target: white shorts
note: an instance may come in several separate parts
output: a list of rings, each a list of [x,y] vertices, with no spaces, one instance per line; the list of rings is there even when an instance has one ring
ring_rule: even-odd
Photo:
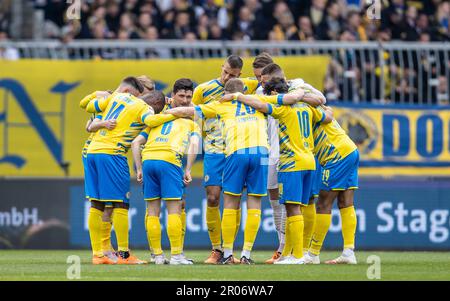
[[[279,145],[278,124],[278,120],[268,115],[268,132],[270,148],[269,149],[269,157],[268,176],[267,189],[274,189],[278,188],[278,176],[277,169],[279,161]]]

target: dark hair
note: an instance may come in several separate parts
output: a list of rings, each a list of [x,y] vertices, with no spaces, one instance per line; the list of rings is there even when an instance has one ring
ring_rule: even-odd
[[[155,114],[156,114],[160,113],[163,109],[165,105],[165,96],[163,92],[156,90],[154,90],[140,97],[143,100],[150,106],[153,108]]]
[[[122,80],[122,83],[130,86],[137,90],[140,94],[141,93],[144,91],[144,87],[142,84],[136,77],[130,76],[131,77],[127,77]]]
[[[193,91],[194,89],[194,84],[191,79],[185,78],[180,78],[182,79],[178,79],[174,84],[173,89],[173,94],[175,94],[179,91],[182,90],[189,91]]]
[[[234,78],[227,81],[224,87],[224,91],[227,93],[232,93],[239,92],[243,93],[244,91],[244,84],[240,79]]]
[[[237,55],[231,55],[227,57],[226,61],[232,69],[242,69],[243,65],[243,62],[241,58]]]
[[[287,93],[289,89],[289,87],[285,79],[283,78],[277,78],[275,77],[270,80],[266,83],[265,83],[263,91],[264,91],[264,94],[269,95],[274,91],[278,93]]]
[[[257,69],[262,68],[263,68],[268,65],[273,63],[273,60],[271,56],[267,52],[263,52],[258,55],[255,58],[252,64],[253,68]]]
[[[282,70],[280,66],[274,63],[271,63],[263,68],[261,72],[262,75],[274,75],[281,74],[282,72]]]

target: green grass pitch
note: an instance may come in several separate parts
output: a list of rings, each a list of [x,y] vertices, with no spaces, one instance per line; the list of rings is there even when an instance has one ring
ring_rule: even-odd
[[[208,251],[189,251],[185,253],[197,263],[192,266],[157,266],[153,264],[137,266],[112,265],[94,266],[90,264],[90,252],[86,250],[60,250],[56,251],[28,250],[0,250],[0,280],[67,280],[66,273],[69,266],[66,262],[69,255],[78,255],[81,259],[81,280],[115,280],[119,281],[124,280],[211,280],[301,280],[368,280],[367,271],[370,266],[366,261],[370,255],[378,255],[381,261],[381,280],[450,280],[450,253],[440,252],[386,252],[374,251],[357,253],[358,265],[354,266],[333,266],[321,264],[317,266],[307,265],[263,265],[264,260],[271,256],[271,251],[255,251],[252,256],[258,264],[251,266],[238,265],[230,266],[211,266],[200,263],[208,256]],[[330,251],[321,253],[321,261],[336,257],[340,253],[336,251]],[[141,259],[148,259],[150,253],[146,251],[134,251]]]

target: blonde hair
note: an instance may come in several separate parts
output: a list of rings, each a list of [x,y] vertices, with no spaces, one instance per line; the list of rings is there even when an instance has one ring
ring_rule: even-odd
[[[138,76],[137,78],[142,85],[143,85],[146,90],[149,90],[146,92],[154,91],[155,89],[155,85],[154,81],[149,78],[149,77],[145,75],[140,75],[142,76]]]
[[[224,89],[226,93],[232,93],[239,92],[243,93],[244,91],[244,84],[240,79],[235,78],[228,80],[227,83],[226,82]]]

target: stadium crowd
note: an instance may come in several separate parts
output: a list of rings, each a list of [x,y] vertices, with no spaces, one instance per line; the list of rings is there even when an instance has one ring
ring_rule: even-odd
[[[65,12],[68,4],[61,0],[34,0],[35,8],[44,10],[46,19],[45,38],[58,38],[68,41],[75,39],[144,39],[148,40],[163,39],[207,40],[334,40],[355,41],[380,40],[429,41],[441,41],[450,39],[449,23],[450,9],[450,1],[442,0],[417,1],[399,0],[380,0],[382,6],[380,22],[372,22],[366,18],[367,1],[349,0],[293,0],[279,1],[257,0],[90,0],[82,1],[81,20],[67,20]]]
[[[359,0],[281,0],[277,1],[261,0],[81,0],[80,19],[69,20],[66,13],[68,5],[65,0],[31,0],[35,9],[43,12],[45,20],[41,36],[46,39],[58,39],[66,43],[79,39],[115,39],[132,41],[139,40],[179,39],[191,42],[218,40],[246,41],[255,40],[282,41],[311,41],[328,40],[345,42],[366,41],[414,41],[422,43],[433,41],[450,41],[450,0],[413,1],[409,0],[376,0],[381,4],[380,19],[369,20],[366,13],[371,1]],[[332,100],[385,100],[395,102],[420,102],[449,103],[448,58],[448,52],[442,51],[423,53],[406,51],[393,53],[385,52],[382,58],[377,51],[344,50],[331,53],[332,59],[325,83],[325,95]],[[175,55],[171,50],[148,49],[143,53],[136,54],[133,50],[124,49],[111,53],[92,53],[89,57],[113,58],[198,57],[191,49],[185,49]],[[7,40],[10,20],[7,7],[11,0],[5,0],[4,5],[0,10],[0,40]],[[0,57],[19,58],[20,54],[12,49],[0,49]],[[270,49],[270,55],[286,55],[282,50]],[[251,53],[241,52],[240,56],[250,56]],[[208,57],[218,55],[209,53]]]

